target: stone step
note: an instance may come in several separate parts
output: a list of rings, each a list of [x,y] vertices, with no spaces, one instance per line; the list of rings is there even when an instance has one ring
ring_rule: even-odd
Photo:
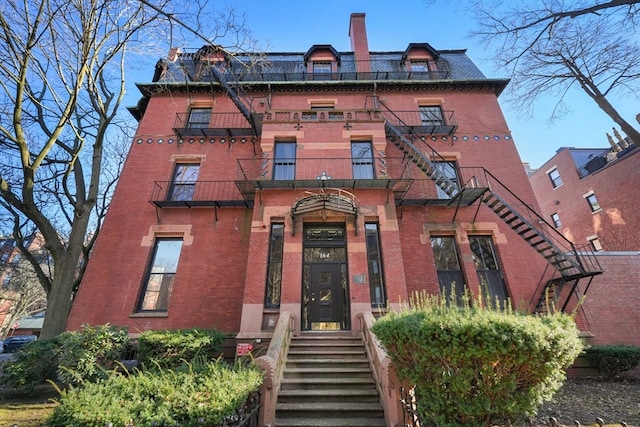
[[[300,418],[294,418],[280,419],[276,418],[276,426],[279,427],[383,427],[386,425],[383,418],[333,418],[329,419],[321,418],[316,419]]]
[[[337,336],[333,335],[306,335],[302,337],[296,337],[291,341],[278,396],[275,425],[279,427],[303,427],[321,426],[344,427],[372,427],[385,426],[384,412],[380,404],[378,392],[366,354],[364,344],[360,338],[346,335]]]
[[[280,390],[278,397],[279,403],[299,403],[316,402],[320,401],[324,403],[368,402],[379,402],[379,396],[376,388],[358,388],[338,389],[334,388],[320,389],[316,388],[304,389],[295,388],[297,389]]]
[[[347,376],[351,378],[356,377],[371,377],[371,371],[369,367],[361,367],[363,368],[355,367],[351,368],[345,367],[335,368],[331,367],[325,368],[320,367],[298,368],[289,368],[285,367],[284,378],[298,378],[302,377],[311,378],[335,378],[341,376]]]
[[[364,351],[360,350],[347,350],[337,349],[333,350],[329,349],[322,350],[316,349],[315,351],[306,349],[305,350],[299,349],[290,349],[287,359],[360,359],[368,360]]]
[[[320,403],[278,403],[276,409],[277,419],[292,418],[322,419],[335,418],[359,418],[363,417],[370,418],[384,418],[384,413],[379,403],[341,402],[324,402]]]
[[[374,379],[371,377],[365,377],[347,378],[343,377],[329,378],[314,378],[303,377],[299,378],[284,378],[281,384],[281,390],[293,390],[322,389],[330,389],[338,387],[352,389],[376,389],[376,385]]]
[[[285,369],[306,368],[321,368],[325,369],[342,368],[361,368],[366,369],[370,366],[367,358],[355,359],[293,359],[287,358]]]

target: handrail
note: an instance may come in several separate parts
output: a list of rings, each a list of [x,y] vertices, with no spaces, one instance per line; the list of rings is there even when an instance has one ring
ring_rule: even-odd
[[[592,251],[588,250],[588,245],[578,247],[561,233],[534,209],[511,190],[493,174],[484,168],[471,168],[482,172],[479,174],[474,174],[473,179],[474,185],[489,188],[493,194],[501,199],[505,203],[515,208],[519,215],[527,221],[532,229],[566,255],[570,261],[580,273],[584,274],[600,272],[601,268],[596,258],[592,256]],[[464,173],[465,168],[461,168],[461,173]]]
[[[281,313],[268,348],[266,354],[255,359],[255,364],[264,370],[264,378],[261,390],[263,401],[261,408],[261,426],[273,426],[275,422],[275,415],[278,396],[281,384],[286,360],[291,340],[294,333],[294,316],[289,312],[286,311]]]
[[[574,243],[569,240],[552,225],[547,221],[534,209],[529,204],[523,200],[494,175],[484,168],[472,168],[481,171],[482,175],[474,174],[475,179],[474,183],[481,187],[487,187],[496,195],[500,197],[511,206],[516,208],[520,214],[529,219],[535,229],[539,231],[541,235],[555,243],[566,253],[575,253],[576,249]],[[466,168],[460,168],[462,172]],[[526,214],[523,215],[523,209]]]
[[[357,318],[359,322],[359,330],[365,344],[365,348],[376,385],[384,411],[386,426],[399,427],[404,426],[403,422],[402,407],[400,396],[400,391],[403,385],[398,378],[394,365],[385,350],[381,346],[379,341],[371,331],[375,318],[371,312],[358,313]]]
[[[389,124],[394,123],[398,123],[404,127],[411,127],[406,123],[392,110],[382,101],[378,99],[373,101],[378,105],[384,107],[382,110],[382,114],[385,119]],[[421,142],[428,148],[430,152],[428,155],[431,161],[446,161],[446,159],[437,152],[438,151],[426,142],[426,141],[419,138],[414,138]],[[410,144],[411,147],[418,151],[423,152],[417,149],[414,144]]]

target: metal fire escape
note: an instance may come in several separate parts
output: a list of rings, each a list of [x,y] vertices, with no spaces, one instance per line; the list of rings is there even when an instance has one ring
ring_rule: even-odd
[[[587,278],[589,282],[581,294],[585,294],[594,276],[603,273],[596,258],[588,247],[578,248],[568,240],[488,171],[482,167],[474,168],[478,173],[459,185],[450,180],[437,163],[441,156],[421,138],[380,100],[376,98],[374,108],[381,110],[387,134],[392,142],[430,179],[451,198],[451,204],[470,206],[478,200],[490,209],[506,224],[521,237],[545,259],[556,274],[549,278],[543,277],[532,301],[533,311],[542,311],[550,305],[551,298],[554,306],[560,306],[562,311],[566,310],[572,297],[580,292],[578,284],[581,279]],[[250,104],[246,104],[243,100],[248,98],[238,78],[227,68],[208,65],[211,75],[224,89],[242,114],[251,125],[256,136],[261,134],[262,114],[257,114]],[[197,57],[192,59],[205,63],[208,54],[221,52],[228,61],[228,57],[215,46],[200,48]],[[418,141],[424,143],[432,153],[431,158],[423,153],[414,143]],[[511,200],[518,200],[519,211]],[[447,129],[451,134],[456,130],[454,126]]]
[[[469,206],[478,200],[494,212],[506,224],[542,256],[555,271],[551,278],[543,277],[531,303],[534,312],[545,311],[551,305],[558,306],[562,311],[566,310],[572,296],[579,294],[578,282],[587,277],[588,283],[581,295],[585,294],[594,276],[603,273],[597,260],[590,249],[584,248],[579,249],[546,221],[488,171],[482,167],[474,168],[475,174],[459,185],[449,179],[437,164],[441,156],[422,139],[413,133],[410,126],[403,123],[382,101],[378,100],[385,121],[386,131],[389,138],[415,165],[443,191],[451,197],[450,205]],[[413,142],[425,143],[432,155],[427,157]],[[518,201],[518,211],[508,200]]]
[[[231,61],[236,60],[228,54],[224,50],[217,46],[209,45],[201,48],[191,57],[195,64],[196,68],[206,68],[208,75],[220,84],[240,112],[250,124],[255,136],[261,135],[262,114],[257,113],[251,104],[244,101],[250,98],[244,90],[243,86],[236,74],[232,72]],[[208,59],[211,54],[221,55],[224,59],[224,66],[220,67],[211,63]]]

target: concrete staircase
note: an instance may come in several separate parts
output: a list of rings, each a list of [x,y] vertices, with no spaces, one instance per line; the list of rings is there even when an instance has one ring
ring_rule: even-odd
[[[275,423],[277,427],[292,426],[372,427],[385,425],[384,414],[365,351],[364,344],[360,337],[324,335],[293,337],[288,353],[281,387],[278,397]]]

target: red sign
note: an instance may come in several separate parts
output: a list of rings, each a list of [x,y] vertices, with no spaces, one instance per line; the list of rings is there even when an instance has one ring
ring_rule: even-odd
[[[237,343],[236,350],[236,355],[239,356],[243,356],[248,354],[252,351],[254,347],[253,344],[249,343]]]

